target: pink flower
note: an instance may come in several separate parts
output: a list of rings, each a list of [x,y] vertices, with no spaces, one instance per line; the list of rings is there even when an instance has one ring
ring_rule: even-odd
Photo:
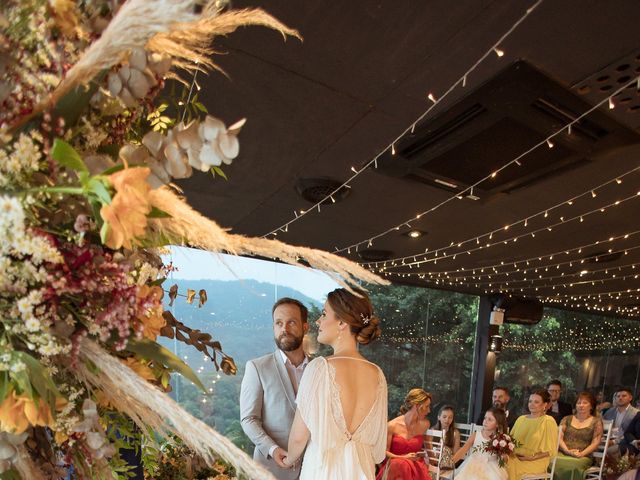
[[[499,443],[500,447],[506,447],[507,443],[505,440],[500,440]]]
[[[495,440],[493,440],[492,445],[495,447],[497,447],[499,443],[497,439]]]

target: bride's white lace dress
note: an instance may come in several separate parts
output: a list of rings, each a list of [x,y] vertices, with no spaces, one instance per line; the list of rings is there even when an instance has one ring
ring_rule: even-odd
[[[299,389],[296,402],[302,418],[310,432],[310,439],[303,458],[300,480],[322,480],[326,479],[371,480],[375,479],[375,464],[383,461],[385,457],[387,429],[387,385],[383,372],[378,368],[378,384],[370,386],[377,389],[376,399],[367,415],[354,432],[348,432],[340,398],[340,388],[335,379],[335,367],[323,357],[318,357],[310,362],[306,368]],[[350,359],[354,361],[366,361],[357,359]]]

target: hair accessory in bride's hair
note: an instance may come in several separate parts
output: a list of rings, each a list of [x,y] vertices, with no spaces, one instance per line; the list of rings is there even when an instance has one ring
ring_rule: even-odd
[[[364,325],[368,325],[370,322],[370,317],[365,315],[361,313],[360,315],[363,323]]]

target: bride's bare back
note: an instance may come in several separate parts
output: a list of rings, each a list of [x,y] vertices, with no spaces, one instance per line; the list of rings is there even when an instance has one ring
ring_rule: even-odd
[[[329,364],[335,373],[335,382],[338,387],[343,414],[347,430],[351,434],[355,433],[371,411],[376,401],[379,392],[378,387],[380,379],[379,370],[377,366],[363,359],[347,357],[328,357]]]

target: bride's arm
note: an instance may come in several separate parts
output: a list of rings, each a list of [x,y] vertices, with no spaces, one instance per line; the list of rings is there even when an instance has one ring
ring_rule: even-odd
[[[294,464],[303,453],[310,437],[310,433],[302,418],[298,409],[296,409],[296,412],[289,437],[287,455],[284,461],[285,465],[290,466]]]

